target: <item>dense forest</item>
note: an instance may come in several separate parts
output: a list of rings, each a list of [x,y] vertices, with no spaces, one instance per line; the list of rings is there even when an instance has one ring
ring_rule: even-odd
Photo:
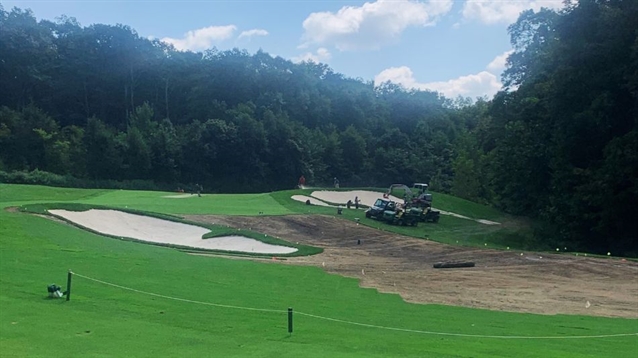
[[[310,62],[296,63],[259,51],[253,54],[242,50],[182,52],[161,41],[142,38],[130,27],[95,24],[84,28],[73,17],[37,21],[31,10],[0,8],[0,175],[6,181],[26,181],[27,177],[58,175],[73,183],[128,182],[167,188],[201,183],[208,192],[249,192],[293,188],[302,173],[310,185],[326,185],[336,176],[343,186],[387,186],[393,183],[429,182],[433,189],[497,207],[514,214],[532,216],[539,224],[535,233],[549,244],[601,252],[638,255],[638,235],[633,213],[638,197],[638,1],[582,0],[559,11],[526,11],[508,28],[514,50],[503,75],[504,88],[491,100],[448,99],[435,92],[410,90],[388,83],[379,86],[334,72],[328,65]]]

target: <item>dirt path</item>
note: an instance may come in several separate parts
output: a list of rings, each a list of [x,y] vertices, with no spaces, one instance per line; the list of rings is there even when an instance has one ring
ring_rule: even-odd
[[[311,216],[301,215],[269,217],[190,215],[184,218],[197,222],[224,224],[239,228],[247,228],[291,241],[324,248],[323,254],[307,257],[290,258],[285,261],[271,261],[285,264],[321,266],[327,272],[360,279],[362,286],[375,288],[382,292],[399,293],[407,302],[444,304],[497,310],[549,314],[577,314],[599,316],[638,318],[638,263],[633,262],[541,253],[501,251],[450,246],[380,231],[351,222],[328,216]],[[476,262],[475,268],[437,270],[432,268],[434,262],[467,260]]]

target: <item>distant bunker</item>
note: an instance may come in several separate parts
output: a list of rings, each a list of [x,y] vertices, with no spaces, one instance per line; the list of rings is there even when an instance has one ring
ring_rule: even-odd
[[[215,250],[248,253],[271,254],[288,254],[296,252],[297,248],[268,244],[254,239],[241,236],[226,236],[203,239],[202,237],[211,231],[203,227],[166,220],[114,210],[103,210],[91,209],[86,211],[48,210],[51,214],[63,218],[80,226],[99,233],[120,238],[128,238],[145,242],[168,245],[173,245],[198,249]]]

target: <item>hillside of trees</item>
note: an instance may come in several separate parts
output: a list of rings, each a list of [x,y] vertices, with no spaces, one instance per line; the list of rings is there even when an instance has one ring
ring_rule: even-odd
[[[253,54],[237,49],[226,51],[182,52],[163,42],[143,38],[126,25],[81,25],[72,17],[38,21],[29,10],[0,8],[0,173],[40,170],[91,183],[108,180],[158,183],[173,188],[201,183],[208,192],[254,192],[293,188],[302,173],[311,185],[329,184],[337,176],[344,186],[387,186],[393,183],[429,182],[433,189],[495,206],[513,214],[534,217],[539,224],[536,235],[550,245],[563,245],[582,250],[638,255],[638,232],[632,215],[638,198],[638,1],[582,0],[559,11],[524,12],[509,30],[514,51],[503,76],[504,88],[491,100],[448,99],[435,92],[410,90],[388,83],[379,86],[336,73],[327,65],[308,62],[297,64],[261,51]]]

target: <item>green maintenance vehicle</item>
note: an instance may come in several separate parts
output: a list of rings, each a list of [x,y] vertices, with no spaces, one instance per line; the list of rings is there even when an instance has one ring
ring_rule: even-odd
[[[440,216],[440,212],[432,209],[432,194],[427,191],[428,185],[423,183],[415,183],[412,188],[409,187],[403,184],[395,184],[391,185],[384,197],[389,198],[393,189],[402,189],[404,192],[404,206],[412,210],[417,210],[421,213],[419,219],[422,222],[427,222],[438,223]]]
[[[417,208],[399,208],[394,211],[388,210],[383,212],[382,220],[390,224],[404,226],[417,226],[421,216],[421,211]]]

